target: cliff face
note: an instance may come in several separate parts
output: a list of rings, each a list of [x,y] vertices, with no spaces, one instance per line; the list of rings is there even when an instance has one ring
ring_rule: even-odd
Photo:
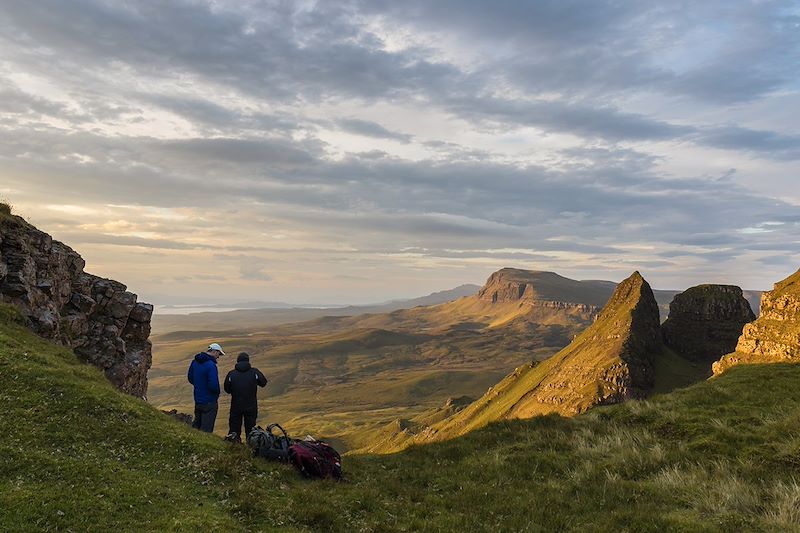
[[[751,364],[781,362],[800,362],[800,270],[791,276],[775,285],[774,290],[764,293],[761,300],[761,309],[759,318],[745,326],[733,353],[726,355],[712,365],[713,374],[718,375],[736,364]]]
[[[0,219],[0,302],[14,304],[27,318],[29,327],[39,335],[71,347],[81,359],[103,369],[109,380],[121,390],[135,396],[144,397],[147,391],[147,372],[151,365],[150,322],[153,310],[151,305],[137,302],[137,296],[126,290],[126,286],[116,281],[101,278],[84,272],[85,261],[75,251],[17,217],[2,215]]]
[[[740,287],[725,285],[700,285],[689,289],[677,295],[670,305],[670,316],[662,326],[662,332],[665,344],[687,359],[695,361],[712,362],[725,354],[733,351],[745,325],[756,318]]]
[[[492,274],[477,295],[480,300],[493,303],[523,303],[550,308],[578,308],[584,312],[597,313],[614,291],[615,283],[600,281],[579,281],[570,279],[551,272],[531,271],[509,268],[504,268]]]

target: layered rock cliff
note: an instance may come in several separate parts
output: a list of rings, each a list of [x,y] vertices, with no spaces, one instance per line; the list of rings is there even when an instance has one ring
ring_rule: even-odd
[[[616,285],[612,282],[598,281],[580,281],[569,279],[552,272],[532,271],[509,268],[504,268],[491,275],[478,293],[477,298],[483,301],[494,303],[504,303],[519,302],[553,308],[579,307],[588,312],[597,312],[607,301],[614,291]]]
[[[755,316],[741,289],[735,286],[710,284],[693,287],[675,296],[670,305],[669,318],[662,324],[662,333],[665,344],[680,355],[692,361],[713,362],[723,355],[733,351],[745,325],[755,320]]]
[[[145,397],[147,390],[147,372],[151,365],[150,322],[153,310],[151,305],[137,302],[137,295],[127,291],[126,286],[116,281],[101,278],[84,272],[85,262],[78,253],[18,217],[2,214],[0,218],[0,302],[14,304],[27,319],[30,328],[39,335],[71,347],[79,358],[102,369],[109,380],[121,390],[137,397]]]
[[[760,315],[758,319],[744,326],[734,352],[726,355],[712,365],[713,374],[718,375],[736,364],[751,364],[781,362],[800,362],[800,270],[774,286],[774,290],[762,294]]]

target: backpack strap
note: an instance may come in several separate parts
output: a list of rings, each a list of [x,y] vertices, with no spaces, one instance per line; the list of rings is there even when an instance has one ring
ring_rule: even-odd
[[[288,435],[286,431],[277,423],[273,423],[275,424],[270,424],[267,428],[267,433],[268,431],[271,435],[273,432],[273,428],[278,428],[283,434],[283,435],[287,441],[287,442],[291,442],[291,440]]]

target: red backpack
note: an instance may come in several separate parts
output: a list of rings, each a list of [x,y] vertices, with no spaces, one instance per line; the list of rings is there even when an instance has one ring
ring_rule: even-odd
[[[326,443],[317,441],[297,441],[289,447],[289,460],[305,477],[333,478],[338,480],[342,478],[341,459],[340,455],[336,450]]]

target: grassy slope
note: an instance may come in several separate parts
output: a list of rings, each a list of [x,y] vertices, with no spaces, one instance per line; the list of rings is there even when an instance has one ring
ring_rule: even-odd
[[[306,482],[285,467],[248,459],[244,452],[169,419],[142,402],[117,393],[94,368],[78,363],[69,352],[41,341],[22,328],[9,323],[7,308],[0,307],[0,456],[0,530],[119,530],[444,531],[463,529],[485,531],[663,531],[800,530],[800,487],[795,478],[800,456],[800,365],[740,366],[711,381],[647,401],[600,408],[571,419],[551,416],[497,423],[459,439],[412,449],[397,455],[344,458],[350,483]]]

